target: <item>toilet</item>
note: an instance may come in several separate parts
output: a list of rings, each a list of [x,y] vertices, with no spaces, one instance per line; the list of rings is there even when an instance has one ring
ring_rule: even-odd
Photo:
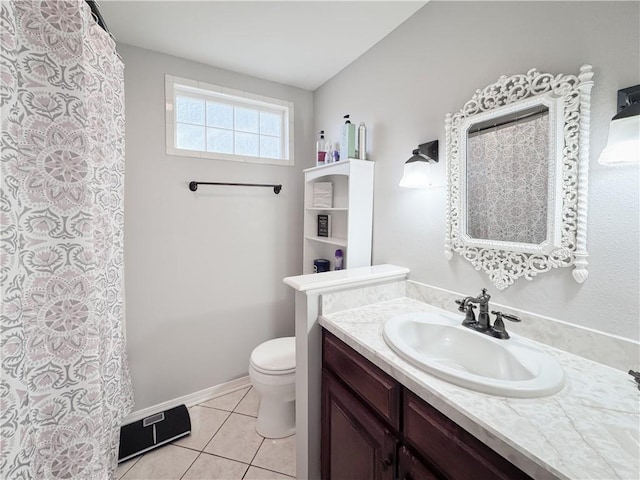
[[[295,434],[295,337],[284,337],[270,340],[261,344],[254,349],[250,357],[249,374],[251,383],[260,395],[260,402],[256,427],[257,433],[266,438],[281,438]]]

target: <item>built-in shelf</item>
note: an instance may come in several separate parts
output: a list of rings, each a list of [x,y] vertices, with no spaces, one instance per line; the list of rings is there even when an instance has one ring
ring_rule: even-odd
[[[363,267],[371,265],[371,248],[374,162],[355,159],[351,159],[304,170],[305,176],[305,194],[303,264],[303,274],[314,273],[314,259],[326,259],[330,261],[332,271],[335,267],[335,253],[338,248],[342,250],[343,268]],[[331,182],[333,186],[332,191],[332,208],[313,207],[314,182]],[[322,213],[331,215],[330,221],[332,237],[318,237],[318,215]]]
[[[306,236],[305,238],[312,241],[346,247],[347,245],[347,240],[342,238],[334,237],[326,237],[310,236]]]
[[[308,211],[325,211],[332,212],[330,211],[339,212],[344,211],[344,212],[348,211],[348,208],[339,208],[337,207],[331,208],[311,207],[307,208]]]

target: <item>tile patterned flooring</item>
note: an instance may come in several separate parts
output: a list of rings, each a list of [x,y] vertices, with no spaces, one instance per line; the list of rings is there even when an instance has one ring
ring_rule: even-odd
[[[290,480],[295,477],[295,435],[279,440],[266,439],[256,433],[255,426],[259,401],[259,396],[252,387],[246,387],[189,408],[193,430],[190,435],[118,465],[117,474],[118,480],[272,480]]]

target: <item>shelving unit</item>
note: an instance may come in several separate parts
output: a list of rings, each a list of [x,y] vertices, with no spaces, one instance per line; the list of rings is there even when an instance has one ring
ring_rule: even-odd
[[[304,227],[303,274],[313,273],[313,260],[322,258],[330,261],[332,271],[334,267],[335,250],[339,248],[343,250],[344,257],[343,268],[353,268],[371,265],[374,162],[349,158],[348,160],[311,168],[305,170],[305,204]],[[313,186],[314,182],[331,182],[333,186],[333,206],[329,208],[313,207]],[[317,218],[317,214],[331,214],[332,237],[317,237]]]

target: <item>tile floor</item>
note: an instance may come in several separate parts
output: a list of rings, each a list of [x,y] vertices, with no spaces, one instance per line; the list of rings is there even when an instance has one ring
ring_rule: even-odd
[[[192,430],[191,435],[118,465],[117,478],[124,480],[227,480],[290,479],[295,478],[295,435],[279,440],[266,439],[256,433],[255,428],[259,397],[253,388],[247,387],[189,408]]]

